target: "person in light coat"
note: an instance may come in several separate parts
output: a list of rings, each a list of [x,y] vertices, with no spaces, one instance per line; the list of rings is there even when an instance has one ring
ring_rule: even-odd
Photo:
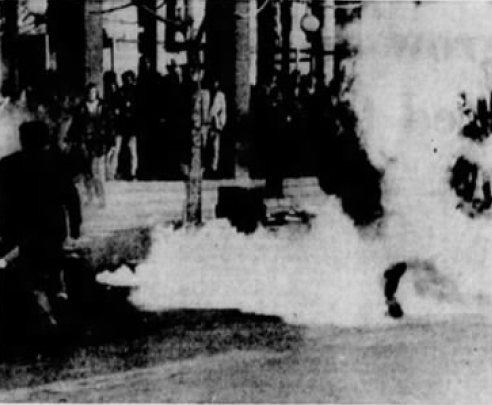
[[[225,95],[221,88],[219,81],[215,80],[213,83],[211,91],[210,121],[210,130],[208,134],[208,142],[207,149],[211,149],[210,168],[214,174],[219,170],[220,146],[222,134],[227,122],[227,107]],[[208,147],[210,144],[211,148]]]

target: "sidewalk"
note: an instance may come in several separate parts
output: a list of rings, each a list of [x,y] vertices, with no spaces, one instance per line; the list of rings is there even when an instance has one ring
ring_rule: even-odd
[[[93,206],[85,208],[83,214],[84,219],[83,234],[89,238],[108,235],[120,230],[150,227],[182,218],[185,196],[185,183],[180,181],[174,182],[111,182],[107,184],[107,204],[105,208],[100,208]],[[284,184],[286,199],[280,202],[312,206],[316,206],[323,203],[325,196],[318,186],[317,178],[287,179]],[[250,187],[264,185],[264,180],[256,180],[248,183],[243,180],[221,180],[217,181],[205,180],[203,184],[202,205],[204,221],[214,218],[218,191],[219,187],[237,186]]]
[[[151,245],[150,229],[159,224],[163,224],[182,219],[185,199],[185,182],[118,182],[107,183],[107,207],[88,206],[83,209],[82,239],[78,240],[75,247],[87,260],[91,269],[96,271],[119,266],[123,263],[138,262],[146,256]],[[274,212],[280,208],[298,207],[311,209],[321,206],[326,200],[326,196],[319,187],[316,178],[285,179],[284,186],[285,199],[279,200],[267,200],[267,212]],[[203,221],[209,221],[215,217],[215,208],[218,197],[218,188],[238,186],[249,187],[262,186],[264,181],[225,180],[213,181],[205,180],[203,184],[202,197],[202,205]]]

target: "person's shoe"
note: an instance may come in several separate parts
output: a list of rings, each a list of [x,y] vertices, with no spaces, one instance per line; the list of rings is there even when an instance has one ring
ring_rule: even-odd
[[[61,301],[67,301],[69,297],[68,298],[68,294],[65,291],[61,291],[56,294],[56,298]]]
[[[396,299],[392,299],[387,301],[387,315],[393,318],[398,319],[402,317],[403,317],[404,313],[401,307],[401,306]]]

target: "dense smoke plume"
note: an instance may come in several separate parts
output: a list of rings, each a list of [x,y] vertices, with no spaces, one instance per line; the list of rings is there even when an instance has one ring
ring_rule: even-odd
[[[489,99],[492,86],[489,73],[492,59],[492,4],[481,2],[402,2],[365,2],[361,19],[347,28],[345,34],[356,49],[348,97],[357,117],[359,140],[374,167],[384,174],[381,179],[383,218],[361,231],[344,212],[337,197],[327,198],[326,208],[319,212],[312,231],[291,236],[286,232],[275,235],[263,230],[251,236],[240,235],[221,222],[210,223],[204,229],[193,234],[157,229],[150,257],[139,267],[132,281],[138,285],[131,299],[137,306],[151,311],[181,307],[204,308],[238,308],[248,311],[285,316],[288,321],[351,324],[381,322],[384,318],[384,300],[381,283],[384,270],[393,263],[403,261],[409,262],[409,270],[401,287],[402,303],[409,314],[473,312],[488,306],[492,291],[491,220],[486,209],[472,218],[464,212],[460,194],[453,185],[453,170],[460,158],[474,163],[485,177],[492,168],[492,157],[489,138],[476,142],[462,135],[463,117],[459,107],[460,94],[465,93],[472,106],[481,98]]]

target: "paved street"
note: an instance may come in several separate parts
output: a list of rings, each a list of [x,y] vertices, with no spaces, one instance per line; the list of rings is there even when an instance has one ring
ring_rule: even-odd
[[[322,327],[308,328],[301,333],[302,338],[287,348],[274,350],[268,348],[236,349],[213,355],[200,355],[190,360],[170,362],[149,367],[137,368],[128,371],[46,385],[31,389],[21,389],[0,393],[0,401],[139,402],[261,402],[267,403],[290,402],[383,403],[489,403],[492,399],[492,326],[477,319],[462,319],[443,320],[415,320],[382,327],[350,328]]]
[[[414,403],[492,403],[492,324],[475,317],[406,318],[399,322],[389,321],[380,325],[344,328],[328,325],[312,327],[287,325],[277,318],[243,314],[237,311],[176,311],[152,314],[136,312],[120,298],[107,301],[99,310],[93,331],[76,331],[56,345],[56,349],[41,356],[19,358],[0,364],[0,402],[259,402]],[[113,233],[176,219],[181,209],[184,195],[181,183],[111,183],[109,187],[109,203],[107,209],[86,209],[86,235],[89,241],[102,240]],[[311,205],[322,204],[325,198],[310,179],[288,182],[287,193],[297,203]],[[204,194],[205,218],[212,218],[217,183],[208,183]]]

